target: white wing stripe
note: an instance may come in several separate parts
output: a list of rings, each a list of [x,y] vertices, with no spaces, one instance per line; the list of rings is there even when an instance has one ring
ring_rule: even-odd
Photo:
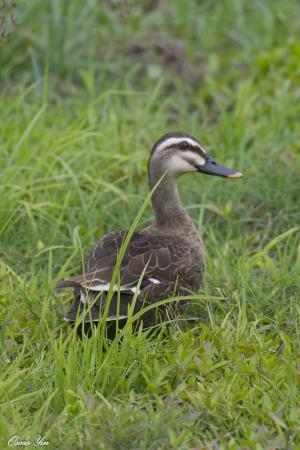
[[[158,280],[153,278],[149,278],[149,282],[150,281],[154,284],[158,284],[161,282]]]
[[[104,291],[108,292],[110,287],[110,283],[104,283],[106,284],[101,284],[93,286],[87,286],[87,289],[91,291],[94,291],[99,292]],[[114,284],[113,289],[113,291],[117,291],[119,288],[117,284]],[[124,286],[120,286],[120,291],[124,290],[128,290],[129,288]]]
[[[103,291],[108,292],[110,287],[110,283],[103,283],[105,284],[101,284],[93,286],[87,286],[87,290],[99,292]],[[137,290],[137,286],[120,286],[120,287],[116,284],[114,284],[113,289],[113,291],[130,291],[134,293],[136,293]],[[147,279],[152,282],[154,284],[159,284],[160,282],[159,280],[152,278]],[[80,300],[84,303],[85,303],[85,296],[83,292],[81,292],[81,296]]]
[[[85,292],[81,291],[80,294],[80,301],[84,304],[86,303],[86,299]]]

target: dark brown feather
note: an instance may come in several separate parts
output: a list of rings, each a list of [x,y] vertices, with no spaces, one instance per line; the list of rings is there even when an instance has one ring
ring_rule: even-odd
[[[173,294],[183,293],[182,289],[187,288],[197,291],[200,286],[204,269],[203,264],[203,255],[199,249],[198,253],[180,236],[175,238],[164,233],[152,234],[146,230],[134,232],[126,250],[119,269],[122,286],[132,286],[137,285],[146,266],[144,279],[152,279],[159,280],[158,284],[150,284],[139,292],[137,305],[144,301],[148,304],[164,299]],[[109,283],[114,271],[120,249],[127,232],[114,232],[105,236],[102,240],[98,241],[85,261],[83,274],[79,275],[58,283],[57,288],[74,287],[80,287],[85,290],[100,284]],[[133,297],[132,293],[126,296],[122,293],[122,315],[125,315],[125,310],[131,302]],[[109,312],[110,317],[116,314],[117,308],[113,297]],[[74,311],[78,311],[78,300],[68,316],[67,320],[74,318]],[[89,291],[89,297],[94,297],[99,292]],[[96,306],[92,315],[99,314],[99,310]],[[84,306],[80,301],[79,305],[82,310]],[[175,290],[176,285],[181,287]],[[104,298],[107,293],[103,293]]]

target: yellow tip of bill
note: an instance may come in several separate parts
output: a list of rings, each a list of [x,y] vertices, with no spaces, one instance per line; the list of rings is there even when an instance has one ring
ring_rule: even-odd
[[[243,177],[243,173],[239,172],[235,172],[234,174],[228,176],[228,178],[236,179],[239,178]]]

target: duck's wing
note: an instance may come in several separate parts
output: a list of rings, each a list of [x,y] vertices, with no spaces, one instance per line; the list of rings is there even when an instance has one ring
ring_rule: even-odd
[[[128,306],[132,301],[134,294],[138,292],[138,297],[134,307],[134,313],[141,310],[146,303],[155,303],[175,293],[181,293],[178,289],[179,285],[197,290],[201,281],[203,270],[203,256],[180,238],[176,238],[164,235],[151,235],[142,231],[133,233],[122,260],[119,268],[120,282],[112,286],[112,294],[106,320],[113,321],[117,319],[125,319],[128,315]],[[92,251],[85,262],[83,274],[58,283],[57,288],[74,287],[75,296],[72,308],[65,318],[66,321],[74,322],[78,313],[85,311],[84,321],[97,321],[102,316],[106,302],[107,294],[111,286],[111,282],[120,249],[127,232],[115,232],[105,236],[101,241],[97,242]],[[155,312],[151,308],[143,317],[143,323],[149,326],[155,322]]]
[[[193,284],[192,278],[202,273],[201,258],[199,262],[194,250],[179,239],[165,235],[152,235],[141,232],[135,232],[132,236],[120,265],[119,271],[120,275],[120,287],[117,283],[112,290],[135,293],[143,271],[144,273],[140,288],[143,289],[151,284],[155,284],[176,281],[178,275],[188,284]],[[70,287],[81,287],[88,290],[97,292],[108,291],[120,249],[127,232],[115,232],[107,235],[95,245],[92,251],[86,260],[83,274],[58,283],[57,288]]]

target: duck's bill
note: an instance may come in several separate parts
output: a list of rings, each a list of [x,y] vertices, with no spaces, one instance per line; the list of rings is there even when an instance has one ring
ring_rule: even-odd
[[[215,176],[230,178],[235,179],[243,177],[242,173],[234,170],[216,162],[213,158],[207,155],[206,157],[206,161],[204,165],[199,167],[198,171],[203,173]]]

